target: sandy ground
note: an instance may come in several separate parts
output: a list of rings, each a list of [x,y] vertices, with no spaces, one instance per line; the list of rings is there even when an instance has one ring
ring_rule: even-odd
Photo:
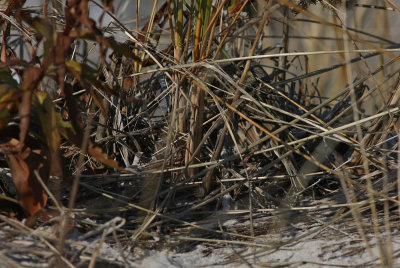
[[[375,238],[369,237],[372,255],[365,249],[365,244],[358,237],[346,236],[341,237],[319,238],[323,233],[317,233],[313,235],[305,237],[297,241],[275,249],[271,249],[252,247],[229,246],[217,248],[211,248],[204,245],[198,245],[194,250],[184,253],[179,253],[169,250],[149,252],[147,257],[134,263],[139,267],[207,267],[211,266],[216,267],[352,267],[356,266],[365,267],[370,267],[379,264],[379,252]],[[398,255],[400,248],[400,234],[398,232],[391,237],[393,254],[393,266],[399,267]],[[255,240],[263,240],[261,236]]]
[[[305,220],[283,226],[271,226],[271,216],[261,216],[256,218],[254,222],[255,237],[252,241],[247,239],[238,239],[227,235],[249,227],[249,223],[238,220],[229,220],[222,224],[226,231],[224,235],[218,237],[212,234],[200,235],[191,233],[184,235],[177,229],[177,235],[164,236],[162,239],[158,233],[148,233],[144,244],[141,240],[135,245],[126,232],[123,240],[119,234],[117,243],[110,229],[103,229],[90,235],[78,229],[73,230],[69,236],[64,250],[66,263],[71,267],[86,267],[92,261],[96,261],[96,267],[141,267],[145,268],[170,267],[324,267],[372,267],[380,264],[379,242],[371,229],[370,222],[367,217],[362,222],[370,250],[366,250],[366,244],[357,230],[354,220],[350,217],[343,219],[338,223],[330,223],[331,218],[314,213]],[[34,231],[1,216],[1,221],[9,224],[3,224],[0,228],[0,267],[54,267],[57,254],[54,246],[57,239],[54,226],[42,226]],[[400,230],[392,223],[390,237],[385,237],[384,232],[379,235],[383,250],[384,259],[392,263],[394,267],[400,267]],[[109,234],[102,239],[105,232]]]

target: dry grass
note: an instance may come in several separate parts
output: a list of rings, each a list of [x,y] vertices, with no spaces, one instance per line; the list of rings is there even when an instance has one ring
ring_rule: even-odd
[[[105,54],[99,48],[99,37],[78,37],[68,58],[89,67],[77,75],[65,74],[64,88],[71,87],[71,96],[59,95],[60,83],[50,69],[41,80],[41,89],[51,94],[56,112],[82,134],[80,143],[63,133],[59,151],[64,175],[51,177],[47,188],[50,198],[47,210],[56,212],[51,221],[35,218],[36,231],[9,217],[0,216],[4,250],[0,251],[0,258],[12,265],[25,265],[15,250],[18,240],[41,241],[34,249],[25,246],[20,252],[29,252],[30,261],[75,267],[83,264],[93,266],[97,262],[114,263],[105,253],[104,245],[111,246],[119,264],[129,266],[138,260],[137,250],[168,247],[185,251],[200,243],[213,247],[254,249],[252,253],[238,251],[228,262],[253,264],[256,259],[301,241],[311,241],[318,235],[323,241],[337,240],[340,245],[325,246],[325,255],[334,247],[342,250],[331,261],[368,252],[368,260],[358,265],[389,267],[397,264],[398,248],[393,244],[398,226],[399,178],[398,104],[400,91],[398,58],[399,46],[395,39],[399,12],[397,1],[381,1],[379,7],[351,0],[347,6],[336,1],[289,1],[237,1],[190,1],[174,0],[148,6],[149,15],[136,8],[137,19],[125,17],[140,1],[115,2],[117,16],[106,10],[104,27],[98,27],[105,36],[112,36],[129,47],[135,57],[130,57],[118,46],[111,44]],[[11,34],[7,45],[21,57],[31,57],[24,34],[39,31],[30,24],[18,25],[11,16]],[[47,14],[57,32],[65,28],[65,18],[61,8],[55,5]],[[6,162],[1,158],[1,189],[10,184]],[[15,190],[4,191],[1,197],[15,202]],[[26,8],[30,13],[44,16],[41,6]],[[44,43],[39,39],[38,58],[46,58],[41,47]],[[102,154],[90,152],[91,143],[102,149]],[[272,266],[299,265],[299,263],[268,263]],[[357,249],[346,239],[351,236],[357,243]],[[94,77],[99,84],[84,83]],[[91,8],[103,6],[91,1]],[[107,92],[102,85],[119,92]]]

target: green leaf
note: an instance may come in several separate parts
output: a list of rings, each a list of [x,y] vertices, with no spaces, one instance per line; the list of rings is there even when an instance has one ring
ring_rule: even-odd
[[[0,129],[5,128],[3,127],[7,126],[8,122],[9,122],[11,117],[10,114],[9,110],[7,108],[3,108],[5,109],[0,110]]]
[[[69,70],[72,74],[82,85],[88,89],[93,85],[94,86],[98,89],[100,89],[109,94],[117,95],[117,92],[105,84],[101,82],[97,79],[97,71],[89,66],[83,63],[79,63],[73,60],[66,60],[66,65]]]
[[[0,84],[7,84],[12,87],[14,88],[18,88],[18,82],[14,79],[10,69],[5,67],[1,68],[0,69]]]
[[[45,20],[41,18],[37,17],[32,18],[29,16],[23,16],[24,21],[30,25],[33,28],[41,35],[47,39],[50,40],[54,40],[56,35],[52,25]]]
[[[75,132],[75,131],[71,123],[67,121],[64,121],[61,116],[61,115],[57,113],[56,116],[57,114],[57,124],[59,128],[65,129],[69,129],[73,132]]]
[[[60,135],[58,129],[58,118],[52,101],[46,92],[40,91],[35,93],[33,98],[34,102],[34,107],[37,114],[39,118],[41,124],[42,130],[45,136],[47,144],[51,152],[57,152],[58,148],[61,141]]]

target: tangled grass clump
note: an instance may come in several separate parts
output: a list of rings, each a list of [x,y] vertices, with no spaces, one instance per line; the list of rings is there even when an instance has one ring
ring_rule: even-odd
[[[373,232],[378,242],[381,265],[390,265],[393,261],[388,242],[380,238],[380,232],[390,237],[390,231],[398,216],[398,112],[399,90],[398,43],[390,39],[388,15],[397,6],[367,6],[354,1],[216,1],[206,0],[194,1],[174,0],[152,5],[150,14],[141,14],[140,0],[136,2],[136,24],[125,23],[119,19],[118,1],[67,0],[65,4],[58,1],[45,1],[39,8],[26,6],[24,1],[10,1],[0,20],[2,28],[0,76],[0,166],[1,211],[7,220],[27,218],[26,224],[32,227],[47,223],[57,214],[53,226],[61,236],[57,245],[59,263],[66,262],[63,255],[70,227],[82,232],[98,224],[114,228],[114,238],[128,244],[133,241],[148,246],[149,233],[155,232],[168,243],[171,236],[181,240],[183,234],[202,242],[205,237],[246,244],[272,226],[256,221],[267,214],[282,230],[288,227],[296,211],[307,208],[301,216],[308,216],[309,211],[340,209],[332,217],[332,223],[350,214],[367,251],[372,247],[366,236]],[[250,222],[237,233],[235,227],[221,225],[238,214]],[[101,15],[96,21],[89,11],[99,9]],[[381,17],[387,24],[367,19],[372,15]],[[363,218],[372,219],[372,227],[363,225]],[[308,9],[312,3],[320,13]],[[91,217],[96,224],[87,222],[86,217]]]

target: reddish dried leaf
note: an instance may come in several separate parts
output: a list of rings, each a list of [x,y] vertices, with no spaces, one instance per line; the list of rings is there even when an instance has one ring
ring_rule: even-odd
[[[6,159],[12,175],[13,182],[17,191],[19,202],[24,212],[26,217],[30,217],[34,215],[46,205],[47,201],[47,195],[34,173],[35,169],[38,172],[42,180],[47,184],[49,174],[49,170],[47,162],[45,158],[26,147],[18,153],[13,152],[18,151],[21,146],[20,142],[12,138],[7,144],[0,145],[0,147],[5,153]]]
[[[51,213],[48,212],[44,210],[40,210],[34,215],[26,219],[25,224],[27,226],[31,228],[35,228],[38,224],[46,223],[50,221],[56,216],[53,212]]]
[[[81,1],[82,0],[66,0],[65,14],[65,18],[66,24],[63,35],[68,36],[72,28],[79,26],[80,22],[76,19],[80,16],[80,10],[79,5]]]
[[[8,16],[13,12],[17,11],[18,10],[23,6],[26,1],[27,0],[10,0],[6,10],[3,13]],[[4,19],[2,18],[4,17],[0,16],[0,24],[2,24]]]
[[[19,139],[23,145],[26,135],[27,134],[30,120],[31,105],[32,97],[33,90],[37,87],[40,81],[42,76],[42,72],[39,68],[31,66],[24,73],[23,81],[21,87],[22,94],[22,98],[21,102],[19,106],[20,126],[20,135]]]
[[[102,98],[94,89],[90,90],[90,94],[98,107],[99,107],[104,116],[108,117],[108,113],[106,108],[102,100]]]
[[[143,100],[139,99],[138,99],[135,97],[127,97],[127,98],[123,100],[126,102],[139,103],[143,103]]]
[[[103,4],[104,8],[109,10],[110,12],[114,12],[113,1],[114,0],[103,0]]]
[[[238,12],[242,6],[243,6],[244,2],[243,0],[238,0],[240,1],[232,1],[231,5],[228,8],[229,13],[233,14],[234,13]]]
[[[115,161],[111,159],[109,159],[107,155],[103,153],[101,148],[92,146],[89,146],[88,151],[89,154],[93,157],[100,161],[102,163],[106,165],[114,168],[118,170],[123,170],[123,168],[119,166],[119,164]]]
[[[8,37],[9,37],[10,32],[10,28],[8,24],[8,22],[7,21],[3,27],[3,30],[1,40],[1,62],[7,62],[7,48],[6,46]]]

